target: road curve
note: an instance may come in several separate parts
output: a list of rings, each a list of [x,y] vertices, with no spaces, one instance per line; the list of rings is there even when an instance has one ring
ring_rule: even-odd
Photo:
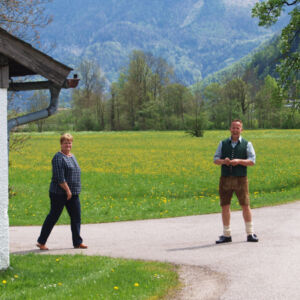
[[[199,286],[197,290],[198,296],[190,299],[280,299],[300,299],[300,200],[286,205],[253,209],[253,216],[255,231],[260,239],[259,243],[246,243],[246,236],[241,211],[233,212],[231,221],[233,243],[216,246],[215,241],[222,230],[220,214],[215,214],[163,219],[108,223],[82,225],[82,237],[89,248],[85,250],[72,249],[70,225],[55,226],[47,244],[51,250],[43,253],[58,255],[68,253],[82,253],[88,255],[98,255],[136,259],[163,261],[186,266],[192,266],[191,270],[199,269],[203,276],[193,276]],[[34,247],[40,231],[40,226],[26,226],[24,227],[10,227],[10,253],[41,252]]]

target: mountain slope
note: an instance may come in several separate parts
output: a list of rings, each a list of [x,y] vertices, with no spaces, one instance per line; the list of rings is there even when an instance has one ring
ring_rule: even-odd
[[[86,57],[97,61],[110,82],[117,79],[120,69],[127,63],[130,52],[136,48],[164,58],[174,66],[177,78],[187,84],[191,84],[233,63],[249,53],[262,42],[271,37],[273,33],[281,28],[285,20],[270,29],[264,29],[257,26],[257,20],[251,19],[251,8],[257,0],[151,0],[84,0],[54,0],[49,7],[49,12],[54,16],[54,22],[41,32],[42,42],[49,43],[56,41],[57,47],[51,55],[75,67],[80,59]]]

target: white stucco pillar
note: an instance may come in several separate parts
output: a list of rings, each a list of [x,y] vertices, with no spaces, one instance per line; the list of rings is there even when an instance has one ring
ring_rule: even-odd
[[[8,268],[9,264],[9,232],[8,209],[8,153],[7,120],[7,88],[0,88],[0,270]]]

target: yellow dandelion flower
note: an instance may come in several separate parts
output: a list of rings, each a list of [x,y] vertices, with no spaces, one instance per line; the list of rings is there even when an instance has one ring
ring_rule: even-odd
[[[62,283],[60,282],[59,281],[58,286],[62,286]]]
[[[16,273],[14,276],[15,279],[19,278],[19,277]]]
[[[5,284],[8,282],[5,280],[3,280],[2,283]]]
[[[139,283],[134,283],[134,287],[139,287]]]
[[[59,262],[61,260],[58,258],[56,258],[56,262]]]
[[[119,287],[118,286],[114,286],[114,290],[119,290]]]

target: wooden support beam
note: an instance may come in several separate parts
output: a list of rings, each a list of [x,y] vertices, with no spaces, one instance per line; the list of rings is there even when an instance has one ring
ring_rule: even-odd
[[[8,91],[20,91],[37,90],[41,90],[48,89],[55,85],[50,81],[39,81],[35,82],[15,82],[17,83],[11,82],[9,85]]]
[[[4,56],[0,55],[0,88],[4,88],[7,89],[9,85],[9,70],[8,59]]]

